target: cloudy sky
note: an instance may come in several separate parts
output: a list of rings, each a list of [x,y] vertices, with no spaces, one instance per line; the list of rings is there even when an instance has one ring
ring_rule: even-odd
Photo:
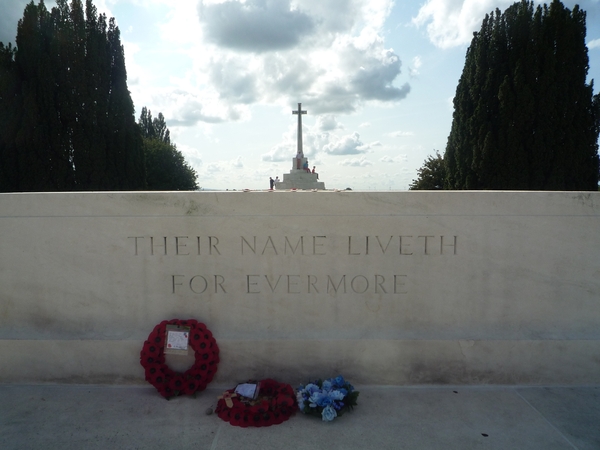
[[[364,190],[406,190],[427,156],[438,150],[443,153],[452,122],[452,100],[464,63],[465,53],[474,31],[478,31],[486,13],[512,5],[512,0],[258,0],[94,0],[99,11],[116,18],[125,50],[129,86],[138,116],[144,105],[154,114],[164,113],[173,141],[198,173],[201,187],[211,189],[267,189],[269,178],[289,173],[296,150],[297,117],[291,114],[299,102],[309,114],[303,116],[304,152],[328,188]],[[596,80],[596,94],[600,85],[600,0],[583,0],[577,3],[587,12],[587,38],[590,62],[589,77]],[[28,0],[0,0],[0,42],[14,41],[17,23]],[[576,1],[562,0],[571,9]],[[55,2],[46,0],[48,8]]]

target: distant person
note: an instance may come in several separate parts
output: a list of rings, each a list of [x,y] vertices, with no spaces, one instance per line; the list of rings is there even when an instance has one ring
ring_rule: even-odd
[[[279,183],[280,181],[279,177],[277,176],[276,175],[275,183]]]
[[[313,166],[312,170],[312,174],[316,174],[317,176],[317,180],[318,178],[318,173],[316,173],[316,166]]]
[[[275,182],[271,176],[270,179],[270,190],[273,190]]]
[[[308,161],[305,161],[304,166],[303,164],[303,168],[307,173],[311,173],[310,172]]]

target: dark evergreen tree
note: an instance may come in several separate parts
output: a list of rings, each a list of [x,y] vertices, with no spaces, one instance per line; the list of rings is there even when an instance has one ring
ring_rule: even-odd
[[[15,48],[9,43],[7,47],[0,43],[0,191],[7,191],[18,183],[17,174],[19,172],[16,154],[15,139],[18,120],[18,114],[15,113],[20,110],[21,99],[19,95],[18,82],[16,71],[14,65]]]
[[[163,142],[170,143],[170,132],[166,126],[166,123],[163,114],[159,111],[158,117],[153,120],[153,127],[155,131],[157,138]]]
[[[160,111],[157,118],[152,118],[151,111],[144,106],[142,109],[138,124],[141,128],[142,136],[145,138],[157,138],[166,143],[170,143],[170,132],[167,127],[163,114]]]
[[[138,123],[143,137],[146,166],[147,188],[151,190],[198,190],[196,171],[186,162],[183,155],[170,140],[170,133],[167,127],[163,114],[159,113],[157,118],[152,118],[151,111],[143,106]]]
[[[443,190],[446,176],[446,169],[443,158],[436,149],[435,156],[429,155],[421,168],[417,170],[418,178],[412,181],[411,185],[409,186],[409,190]]]
[[[197,190],[198,188],[196,171],[188,165],[182,153],[173,144],[167,143],[157,138],[151,139],[144,138],[147,181],[147,190]]]
[[[154,129],[151,112],[144,106],[142,109],[140,117],[138,123],[141,131],[142,137],[147,138],[155,138],[156,136]]]
[[[92,0],[70,0],[56,0],[57,6],[49,12],[41,0],[39,4],[29,3],[18,25],[15,51],[0,46],[0,121],[8,126],[0,139],[0,189],[7,191],[32,191],[141,189],[145,187],[145,169],[141,133],[135,121],[133,104],[127,86],[124,56],[118,29],[112,18],[107,25],[106,15],[98,15]]]
[[[446,188],[454,189],[592,190],[596,190],[598,182],[598,138],[600,130],[600,94],[593,95],[593,81],[588,85],[586,79],[589,67],[585,37],[586,33],[585,14],[577,5],[571,12],[559,0],[534,9],[534,3],[524,0],[511,6],[503,14],[498,10],[485,17],[480,31],[475,34],[466,55],[465,65],[455,94],[453,122],[444,157],[447,170]]]

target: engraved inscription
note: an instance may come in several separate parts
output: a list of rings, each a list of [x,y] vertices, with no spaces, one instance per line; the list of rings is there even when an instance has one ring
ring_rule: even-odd
[[[406,275],[395,274],[391,275],[385,275],[377,274],[369,276],[360,274],[356,275],[306,275],[279,275],[273,278],[267,275],[249,274],[246,278],[246,294],[253,294],[271,293],[288,294],[317,293],[326,293],[331,295],[352,293],[357,294],[373,293],[378,294],[406,294]]]
[[[168,256],[170,255],[179,256],[221,255],[219,238],[215,236],[188,236],[180,235],[178,236],[132,236],[128,237],[133,244],[132,250],[135,256],[155,256],[159,255]]]
[[[235,256],[272,258],[277,257],[322,256],[326,255],[349,256],[352,261],[357,257],[397,256],[401,258],[414,255],[433,256],[456,256],[458,252],[458,237],[454,235],[415,234],[357,236],[353,235],[328,240],[327,235],[295,236],[240,236],[237,248],[231,240],[224,240],[214,235],[199,235],[176,234],[169,236],[128,236],[131,254],[136,257],[161,257],[156,260],[163,262],[164,257]],[[233,289],[243,289],[242,293],[253,295],[258,294],[269,294],[292,295],[296,294],[363,295],[407,295],[407,274],[382,274],[348,273],[334,274],[307,272],[271,274],[251,273],[240,274],[233,279],[226,279],[223,274],[170,274],[170,289],[172,294],[214,295],[227,294]]]
[[[246,255],[250,254],[257,255],[268,255],[272,256],[277,255],[326,255],[325,245],[326,243],[326,236],[301,236],[297,238],[290,238],[287,236],[275,240],[270,236],[263,238],[255,236],[249,237],[241,236],[240,245],[241,243],[241,254]]]
[[[191,277],[187,277],[183,275],[171,275],[172,283],[172,293],[174,294],[180,292],[181,288],[187,287],[193,294],[201,294],[206,293],[210,290],[211,293],[227,293],[224,285],[225,283],[225,278],[221,275],[195,275]]]
[[[392,254],[410,256],[415,254],[428,255],[457,254],[457,236],[411,235],[399,235],[397,236],[348,236],[348,246],[347,254],[353,256],[378,255]],[[434,245],[439,241],[439,246]]]

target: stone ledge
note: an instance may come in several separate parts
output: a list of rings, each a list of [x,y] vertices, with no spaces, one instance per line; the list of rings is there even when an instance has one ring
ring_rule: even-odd
[[[323,376],[323,372],[339,373],[359,384],[388,385],[441,384],[570,385],[600,384],[600,340],[388,340],[230,340],[217,338],[221,360],[215,380],[216,384],[231,384],[243,379],[257,379],[272,377],[294,383],[299,383],[316,376]],[[7,383],[38,383],[42,382],[108,384],[144,383],[144,372],[138,360],[143,341],[78,340],[66,341],[0,340],[0,379]],[[297,355],[308,355],[299,361]]]

